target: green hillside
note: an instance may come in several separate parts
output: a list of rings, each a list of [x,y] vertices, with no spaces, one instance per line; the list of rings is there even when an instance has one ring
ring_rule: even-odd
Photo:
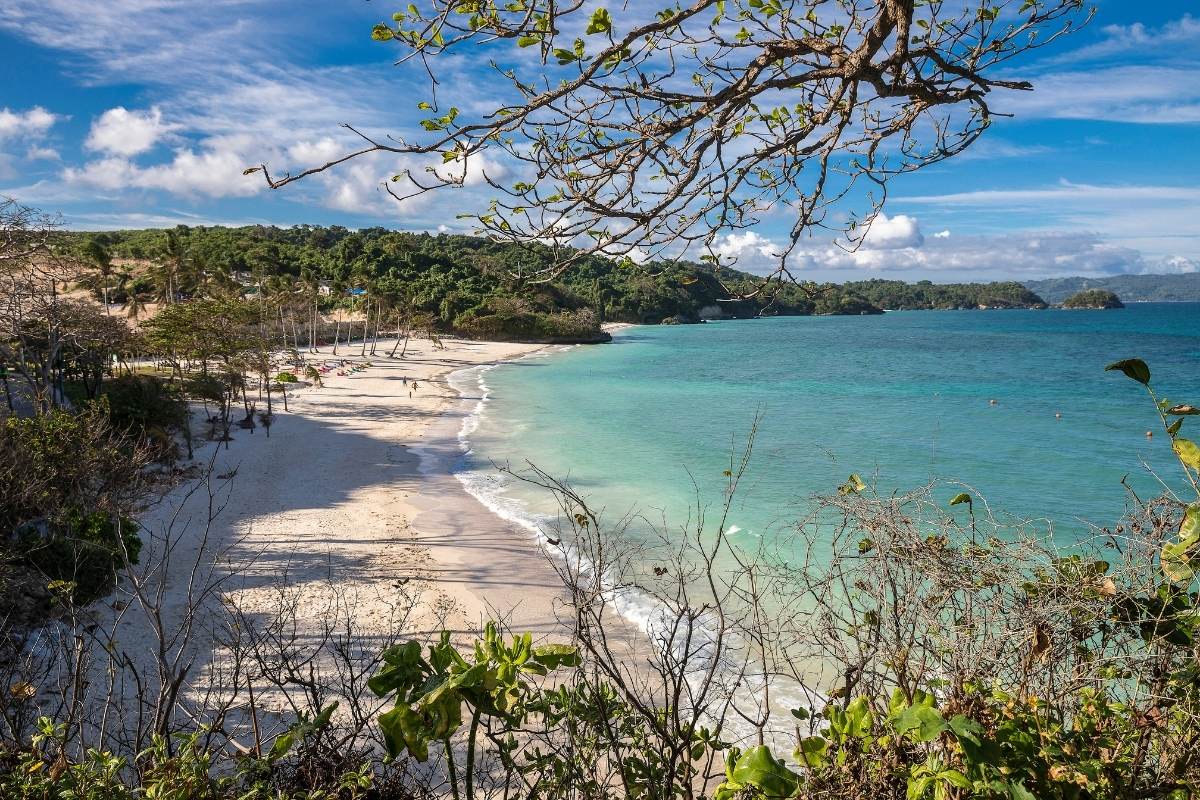
[[[1026,287],[1040,295],[1049,303],[1061,303],[1072,294],[1089,289],[1103,289],[1114,293],[1126,302],[1181,301],[1200,302],[1200,273],[1166,275],[1123,275],[1104,277],[1067,277],[1023,282]]]

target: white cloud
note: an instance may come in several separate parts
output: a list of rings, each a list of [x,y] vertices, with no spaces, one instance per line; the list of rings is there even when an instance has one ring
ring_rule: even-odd
[[[925,241],[916,218],[901,214],[890,217],[879,211],[875,216],[863,224],[860,232],[861,238],[860,247],[866,249],[885,250],[920,247]]]
[[[35,106],[26,110],[14,110],[7,107],[0,108],[0,146],[15,145],[26,145],[25,160],[57,159],[57,152],[41,144],[51,129],[62,117],[51,112],[40,106]],[[0,149],[0,179],[9,179],[17,176],[22,171],[18,168],[20,157]]]
[[[487,180],[496,181],[502,181],[508,174],[508,169],[503,164],[480,153],[466,158],[461,154],[451,162],[439,162],[433,168],[436,175],[443,180],[450,181],[459,181],[465,186],[474,186],[485,185]]]
[[[727,234],[716,242],[713,252],[719,255],[722,264],[737,266],[739,270],[762,271],[763,266],[778,266],[781,247],[771,240],[758,234],[753,230],[745,230],[740,233]]]
[[[1054,204],[1067,200],[1097,203],[1127,203],[1146,200],[1167,201],[1200,201],[1200,188],[1185,186],[1153,185],[1100,185],[1076,183],[1064,180],[1055,185],[1046,187],[996,190],[982,190],[934,195],[921,195],[896,198],[895,202],[948,206],[968,206],[991,207]]]
[[[1158,28],[1149,27],[1140,22],[1127,25],[1116,24],[1104,26],[1101,30],[1103,38],[1097,42],[1056,57],[1055,62],[1074,62],[1104,59],[1109,60],[1116,56],[1134,53],[1140,58],[1173,54],[1178,46],[1200,43],[1200,21],[1185,13],[1180,19],[1170,21]]]
[[[1026,158],[1043,155],[1054,152],[1054,148],[1044,145],[1019,144],[997,138],[983,137],[972,145],[959,155],[955,156],[956,162],[979,160]]]
[[[142,111],[131,111],[119,106],[107,110],[94,121],[84,145],[87,149],[111,155],[128,157],[148,151],[173,127],[163,123],[161,110],[156,107]]]
[[[1157,272],[1173,274],[1187,274],[1200,272],[1200,259],[1184,257],[1185,256],[1173,256],[1162,260],[1152,272]]]
[[[256,194],[265,187],[259,176],[244,176],[242,171],[251,160],[256,144],[250,137],[213,137],[202,142],[197,150],[189,147],[176,150],[171,161],[143,167],[122,156],[110,156],[91,161],[79,168],[67,167],[61,175],[66,182],[107,190],[134,189],[155,189],[186,196],[199,194],[211,197],[244,196]]]
[[[14,111],[7,107],[0,109],[0,141],[16,139],[39,138],[45,134],[61,117],[48,111],[39,105],[24,111]]]
[[[1110,241],[1094,233],[1056,232],[1024,232],[992,236],[933,237],[922,246],[881,250],[861,249],[852,252],[833,246],[799,250],[794,257],[807,270],[823,272],[846,272],[891,273],[898,277],[953,275],[956,279],[975,280],[1063,275],[1103,275],[1154,271],[1139,251]]]
[[[1101,67],[1045,74],[1031,78],[1035,89],[1030,92],[1007,92],[993,103],[997,110],[1014,114],[1019,118],[1046,118],[1114,121],[1147,124],[1200,123],[1200,71],[1193,65],[1143,65]]]
[[[933,238],[938,239],[945,239],[951,237],[951,231],[947,229],[932,234]]]
[[[35,145],[31,145],[26,153],[26,158],[30,160],[40,160],[61,161],[61,154],[54,148]]]
[[[315,140],[306,140],[297,142],[288,147],[287,152],[288,157],[291,162],[310,166],[319,166],[345,154],[347,146],[330,137],[326,136]]]

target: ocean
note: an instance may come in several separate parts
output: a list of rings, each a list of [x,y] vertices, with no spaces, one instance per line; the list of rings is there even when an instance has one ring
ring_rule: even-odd
[[[1151,366],[1155,390],[1176,402],[1200,402],[1200,303],[1145,303],[1109,311],[1028,310],[895,312],[864,317],[787,317],[679,326],[642,326],[619,332],[611,345],[553,348],[509,364],[456,373],[452,380],[466,395],[481,399],[463,431],[464,454],[455,471],[469,490],[498,512],[533,529],[552,525],[558,509],[550,493],[501,473],[499,464],[521,471],[531,464],[568,482],[611,520],[633,511],[666,532],[687,524],[699,508],[720,506],[732,454],[743,448],[757,419],[757,433],[748,471],[735,499],[730,522],[742,537],[770,537],[806,514],[814,494],[833,493],[854,471],[885,496],[935,482],[946,500],[964,489],[987,500],[996,516],[1037,520],[1063,542],[1118,519],[1128,499],[1122,479],[1145,498],[1183,482],[1152,404],[1142,387],[1104,366],[1121,358],[1140,357]]]

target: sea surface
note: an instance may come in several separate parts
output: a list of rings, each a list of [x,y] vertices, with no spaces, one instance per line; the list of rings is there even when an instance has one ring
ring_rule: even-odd
[[[464,429],[459,479],[494,510],[533,529],[552,527],[557,508],[550,493],[501,473],[500,464],[520,470],[532,464],[569,483],[612,519],[634,510],[667,531],[694,521],[697,506],[719,507],[732,454],[742,450],[757,419],[753,456],[728,520],[742,537],[771,537],[805,515],[815,494],[832,493],[855,471],[883,495],[938,482],[935,498],[967,489],[987,500],[996,516],[1040,520],[1060,542],[1086,534],[1088,524],[1109,525],[1121,515],[1128,497],[1121,478],[1145,497],[1184,484],[1153,406],[1143,387],[1104,366],[1121,358],[1140,357],[1151,366],[1155,391],[1175,402],[1200,402],[1200,304],[1196,303],[1145,303],[1109,311],[1024,310],[890,312],[881,316],[776,318],[691,325],[635,327],[617,334],[612,345],[554,348],[496,368],[458,372],[452,378],[464,395],[479,400]],[[1182,430],[1200,441],[1200,418],[1188,418]]]

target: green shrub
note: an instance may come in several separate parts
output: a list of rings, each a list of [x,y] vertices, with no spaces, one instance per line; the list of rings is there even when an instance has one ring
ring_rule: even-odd
[[[152,446],[156,460],[173,461],[179,456],[174,434],[182,432],[187,434],[188,408],[178,388],[155,375],[122,375],[106,382],[102,396],[115,429],[129,432],[137,439]]]
[[[587,309],[576,311],[552,313],[509,308],[499,310],[485,309],[474,310],[458,316],[455,323],[455,329],[472,338],[503,340],[561,341],[565,342],[596,341],[604,336],[594,313]]]

